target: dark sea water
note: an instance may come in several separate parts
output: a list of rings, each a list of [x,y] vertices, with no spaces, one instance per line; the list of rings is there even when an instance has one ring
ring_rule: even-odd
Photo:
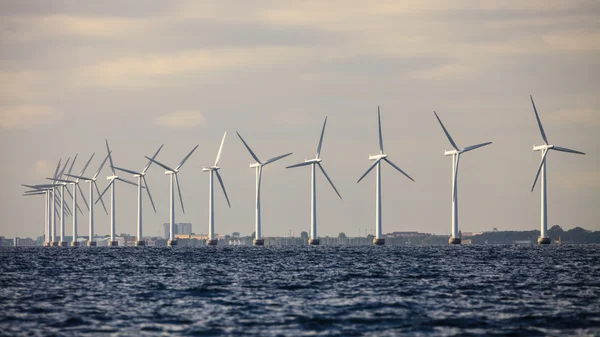
[[[387,247],[276,247],[128,248],[13,248],[0,250],[0,335],[64,335],[68,336],[109,335],[123,336],[154,335],[210,336],[215,335],[278,336],[316,335],[355,336],[434,335],[438,336],[493,335],[600,335],[600,245],[553,245],[547,247],[475,246]]]

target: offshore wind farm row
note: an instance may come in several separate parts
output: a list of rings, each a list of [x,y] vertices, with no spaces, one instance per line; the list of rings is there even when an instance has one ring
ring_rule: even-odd
[[[106,139],[106,155],[92,176],[85,173],[96,154],[92,154],[79,173],[73,172],[77,156],[62,163],[62,158],[58,163],[52,177],[47,178],[51,183],[37,184],[22,184],[29,189],[22,194],[26,196],[45,195],[45,239],[44,246],[68,246],[65,240],[65,221],[67,216],[72,216],[72,246],[78,246],[78,222],[77,211],[83,213],[78,202],[78,193],[89,213],[87,246],[95,246],[94,208],[97,203],[101,204],[105,212],[109,213],[103,198],[110,189],[110,237],[109,246],[117,246],[116,233],[116,184],[134,185],[137,189],[137,221],[136,246],[144,246],[142,212],[145,193],[155,213],[156,209],[146,177],[149,168],[154,164],[164,169],[169,181],[169,246],[177,245],[174,235],[176,208],[174,200],[178,197],[182,213],[185,211],[178,174],[199,145],[195,146],[175,167],[167,165],[157,158],[162,149],[162,144],[151,157],[145,156],[147,163],[141,171],[120,167],[113,162],[111,149]],[[536,120],[544,145],[533,146],[533,151],[541,151],[541,159],[531,189],[532,193],[539,179],[541,192],[540,233],[537,244],[549,244],[551,241],[547,234],[547,179],[546,172],[547,156],[550,150],[585,155],[582,152],[550,144],[547,137],[532,97],[530,96]],[[382,229],[382,213],[381,190],[382,184],[381,167],[384,162],[413,182],[413,178],[391,160],[385,152],[382,132],[381,111],[377,107],[377,119],[379,154],[369,155],[369,160],[373,162],[357,181],[358,183],[375,169],[376,175],[375,230],[374,245],[385,245]],[[435,110],[434,115],[453,149],[444,151],[444,156],[452,156],[451,197],[451,234],[448,244],[461,244],[459,229],[458,204],[458,173],[461,154],[492,144],[490,141],[463,147],[459,147]],[[327,121],[325,117],[317,147],[315,158],[285,167],[292,168],[311,166],[311,189],[309,245],[319,245],[317,218],[317,194],[316,188],[317,166],[340,200],[342,197],[323,165],[321,153]],[[254,161],[249,167],[255,170],[256,180],[255,207],[255,233],[253,244],[259,246],[264,245],[261,222],[261,187],[263,167],[290,156],[292,152],[279,155],[267,160],[261,160],[238,132],[236,134]],[[214,193],[215,175],[229,208],[231,205],[220,170],[219,162],[227,135],[225,131],[214,164],[202,167],[203,171],[209,174],[208,236],[207,245],[216,245],[214,208],[215,202]],[[98,186],[97,180],[108,161],[110,173],[106,178],[108,183],[102,192]],[[88,200],[80,185],[81,181],[89,184]],[[71,208],[65,201],[65,193],[69,195],[72,201]],[[118,174],[131,174],[136,181],[132,181]],[[59,233],[57,233],[57,219],[59,223]]]

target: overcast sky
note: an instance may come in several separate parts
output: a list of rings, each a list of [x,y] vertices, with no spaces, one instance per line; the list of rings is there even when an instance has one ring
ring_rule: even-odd
[[[548,158],[548,224],[600,230],[600,9],[598,1],[300,1],[292,2],[270,1],[1,1],[0,5],[0,186],[0,236],[37,236],[44,233],[44,197],[23,197],[21,183],[44,183],[59,160],[80,153],[74,171],[79,171],[92,153],[97,153],[87,172],[95,171],[105,155],[104,139],[111,143],[115,165],[140,171],[158,146],[165,144],[157,159],[175,166],[194,145],[201,144],[179,174],[186,213],[177,206],[176,222],[192,222],[194,233],[208,232],[208,175],[199,167],[213,164],[223,132],[228,131],[220,166],[233,208],[228,208],[220,190],[215,190],[216,233],[227,234],[237,231],[247,236],[254,231],[254,170],[247,166],[253,161],[234,132],[238,130],[262,160],[290,151],[295,154],[265,168],[263,178],[263,235],[271,236],[310,230],[310,167],[284,169],[289,165],[314,157],[324,117],[329,116],[322,152],[323,164],[344,199],[340,201],[321,174],[317,179],[317,203],[319,236],[362,235],[375,227],[375,174],[355,183],[369,165],[368,156],[378,152],[376,117],[377,105],[381,106],[385,150],[391,159],[417,181],[413,183],[387,165],[383,166],[383,231],[417,231],[449,235],[451,220],[451,158],[442,154],[451,147],[432,113],[435,109],[460,147],[492,140],[493,145],[462,155],[459,179],[459,227],[463,231],[540,229],[540,189],[529,192],[541,157],[531,146],[543,144],[528,96],[533,95],[550,143],[587,152],[586,157],[553,151]],[[152,165],[147,176],[157,209],[156,215],[144,195],[144,235],[154,235],[169,216],[168,179],[161,168]],[[136,187],[121,184],[117,188],[117,232],[136,233]],[[96,211],[96,233],[109,234],[109,219],[100,206]],[[88,220],[86,211],[79,218],[79,234],[87,235]],[[66,234],[71,234],[71,218],[66,218]],[[103,177],[99,183],[101,190],[107,183]],[[110,174],[107,166],[100,176]]]

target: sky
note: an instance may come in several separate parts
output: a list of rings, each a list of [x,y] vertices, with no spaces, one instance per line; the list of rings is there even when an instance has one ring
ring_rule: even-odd
[[[208,176],[200,167],[213,164],[224,131],[228,132],[219,166],[233,207],[228,208],[221,191],[215,188],[215,233],[250,235],[254,230],[255,172],[248,166],[253,160],[235,134],[238,130],[262,161],[290,151],[294,154],[263,169],[262,199],[263,236],[282,236],[310,230],[310,167],[284,169],[288,166],[314,157],[324,117],[329,116],[322,149],[323,164],[344,199],[340,200],[322,175],[317,175],[317,205],[319,236],[362,235],[375,229],[375,174],[356,182],[370,164],[367,156],[378,153],[377,106],[381,107],[384,147],[391,160],[415,179],[415,184],[385,164],[382,169],[383,232],[404,231],[450,234],[452,160],[443,153],[451,147],[434,116],[435,109],[459,147],[490,141],[494,144],[462,155],[459,165],[459,228],[464,231],[540,229],[540,189],[529,192],[541,157],[531,146],[543,144],[528,95],[533,95],[550,143],[587,152],[586,157],[554,151],[548,157],[548,224],[600,230],[600,4],[596,1],[295,1],[16,1],[0,2],[0,186],[0,236],[36,236],[44,234],[44,197],[22,197],[23,184],[39,184],[52,175],[58,161],[80,154],[73,171],[78,172],[91,154],[96,153],[87,173],[95,172],[106,153],[104,141],[109,140],[115,165],[140,171],[157,148],[165,144],[156,160],[175,166],[196,144],[200,145],[179,173],[186,214],[177,204],[176,222],[192,222],[195,234],[208,232]],[[155,235],[169,217],[169,181],[163,170],[153,164],[146,175],[157,209],[156,215],[144,195],[144,235]],[[117,233],[136,233],[137,188],[122,184],[117,186]],[[109,219],[100,206],[96,208],[96,233],[109,234]],[[79,216],[79,234],[87,234],[88,212],[82,204],[84,213]],[[105,166],[98,184],[102,190],[111,171]],[[66,218],[66,235],[71,234],[71,218]],[[87,194],[89,185],[81,184]]]

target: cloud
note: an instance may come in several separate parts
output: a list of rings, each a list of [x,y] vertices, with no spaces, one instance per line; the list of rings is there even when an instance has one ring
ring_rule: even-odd
[[[63,115],[62,113],[57,111],[51,107],[43,105],[21,105],[9,107],[0,108],[0,129],[27,129],[36,127],[43,124],[53,122],[62,119]]]
[[[600,171],[585,171],[571,174],[564,176],[559,181],[560,185],[566,188],[577,189],[587,188],[591,188],[595,189],[600,188]]]
[[[34,170],[35,174],[39,177],[48,177],[52,175],[55,168],[53,166],[48,160],[42,160],[37,160],[34,165]]]
[[[181,111],[176,111],[157,117],[154,122],[156,125],[173,128],[189,128],[206,125],[206,121],[204,117],[201,112],[193,110],[179,110]]]
[[[575,108],[571,109],[564,109],[551,113],[548,117],[549,122],[553,124],[558,124],[562,125],[567,124],[572,125],[595,126],[600,126],[600,112],[590,108],[582,108],[580,109]]]

